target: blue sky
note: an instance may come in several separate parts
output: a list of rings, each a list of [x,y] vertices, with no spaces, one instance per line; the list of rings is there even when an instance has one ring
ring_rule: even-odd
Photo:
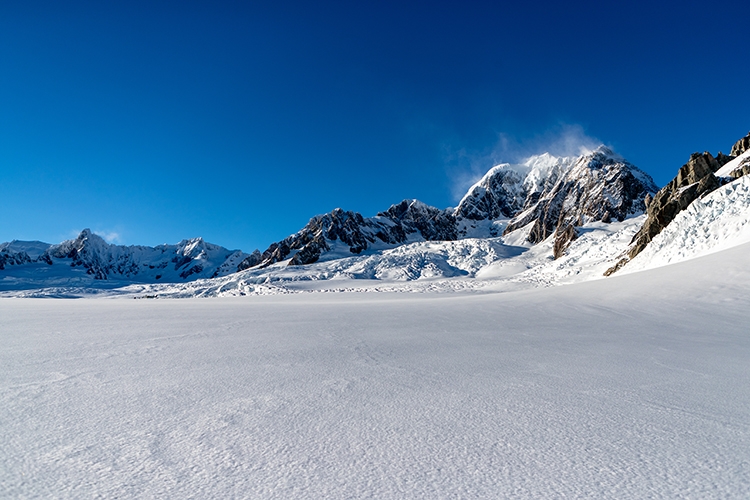
[[[465,184],[497,163],[548,150],[559,153],[582,144],[604,142],[665,185],[694,150],[725,151],[750,129],[747,63],[746,2],[447,2],[39,2],[3,2],[0,7],[0,193],[3,204],[0,240],[35,239],[57,243],[87,226],[118,243],[153,245],[198,236],[230,248],[260,249],[300,229],[311,216],[340,207],[370,216],[405,198],[416,198],[439,207],[452,206]]]

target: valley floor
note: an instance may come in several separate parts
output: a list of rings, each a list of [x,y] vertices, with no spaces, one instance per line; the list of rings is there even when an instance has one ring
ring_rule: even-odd
[[[571,285],[502,293],[472,294],[308,294],[176,300],[88,299],[84,300],[0,299],[0,497],[7,498],[526,498],[749,498],[750,490],[750,246],[744,245],[712,255],[644,272]]]

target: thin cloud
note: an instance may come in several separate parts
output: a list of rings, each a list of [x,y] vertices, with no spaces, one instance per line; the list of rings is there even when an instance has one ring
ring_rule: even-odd
[[[92,230],[92,232],[98,235],[104,239],[107,243],[114,244],[122,244],[122,238],[120,233],[116,231],[100,230]]]

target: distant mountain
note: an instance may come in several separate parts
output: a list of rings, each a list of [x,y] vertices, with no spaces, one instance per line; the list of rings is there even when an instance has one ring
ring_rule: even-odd
[[[406,200],[373,217],[366,218],[359,213],[336,209],[330,213],[313,217],[308,224],[297,233],[269,246],[264,253],[251,255],[240,264],[239,269],[262,268],[284,260],[290,265],[307,265],[318,261],[360,254],[367,250],[381,250],[416,241],[450,241],[470,237],[494,237],[529,226],[528,242],[535,245],[554,233],[557,243],[554,257],[559,257],[570,242],[577,236],[576,227],[592,221],[619,221],[645,210],[644,199],[658,190],[650,176],[602,146],[578,157],[557,157],[547,154],[535,156],[518,165],[504,164],[494,167],[469,189],[456,208],[442,210],[415,200]]]
[[[47,267],[53,268],[57,271],[44,270],[45,275],[66,276],[80,276],[81,272],[97,280],[117,279],[138,282],[181,282],[202,278],[212,278],[236,272],[238,264],[249,256],[238,250],[231,250],[205,242],[200,238],[184,240],[175,245],[160,245],[156,247],[140,246],[124,246],[109,244],[86,228],[74,239],[53,245],[37,242],[14,241],[0,244],[0,270],[22,272]]]
[[[253,254],[240,264],[239,271],[257,266],[264,267],[288,259],[290,265],[303,265],[317,262],[325,253],[327,258],[333,258],[358,254],[368,249],[375,250],[389,248],[413,241],[438,240],[456,240],[456,220],[450,211],[437,209],[416,200],[405,200],[374,217],[365,218],[359,213],[337,209],[327,214],[313,217],[303,229],[281,241],[273,244],[263,254]]]

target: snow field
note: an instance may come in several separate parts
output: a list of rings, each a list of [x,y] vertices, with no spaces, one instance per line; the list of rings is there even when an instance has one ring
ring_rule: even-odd
[[[567,286],[498,294],[318,294],[190,300],[0,300],[0,498],[153,498],[747,498],[750,494],[750,261],[748,244],[725,252],[646,272]]]

